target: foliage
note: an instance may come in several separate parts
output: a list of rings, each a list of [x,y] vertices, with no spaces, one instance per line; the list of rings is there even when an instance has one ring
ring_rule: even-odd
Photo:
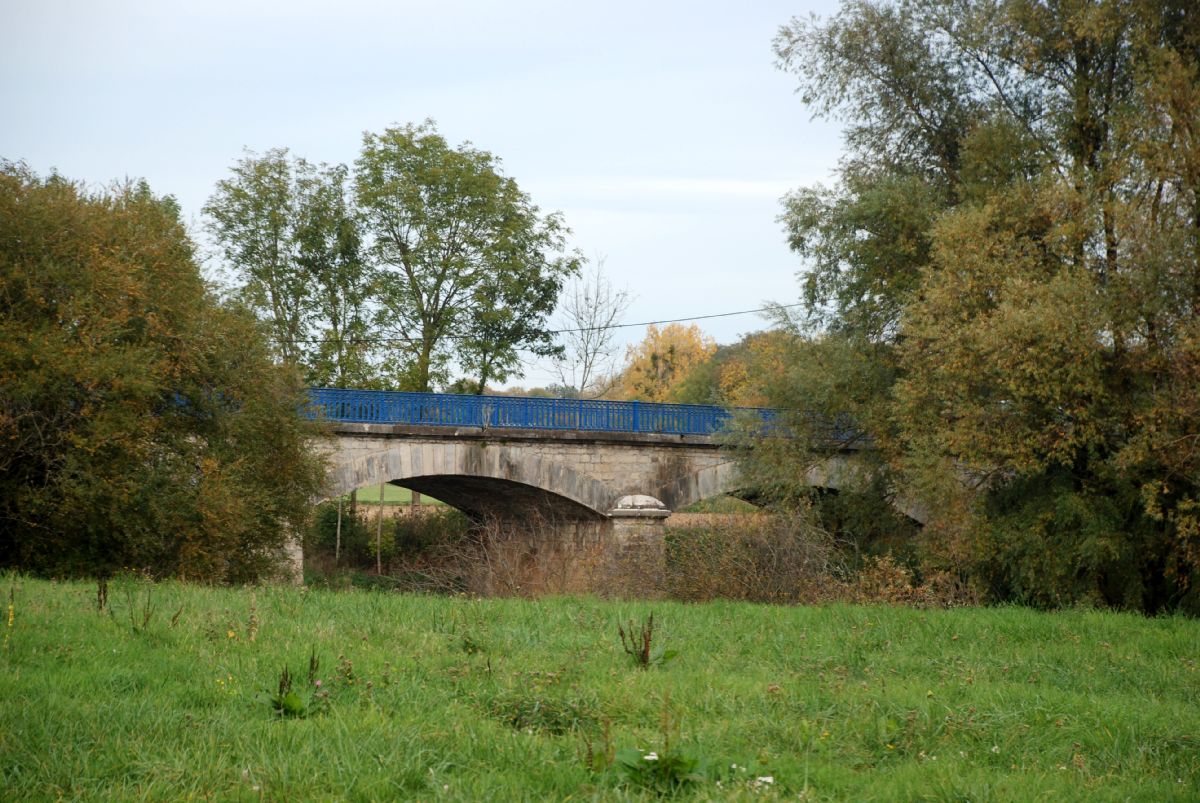
[[[662,327],[650,325],[642,342],[628,349],[625,367],[614,392],[620,398],[652,402],[671,401],[673,393],[694,367],[704,362],[716,349],[715,342],[695,324],[687,325],[672,323]]]
[[[803,279],[808,315],[787,325],[803,342],[787,378],[767,391],[773,404],[822,413],[845,412],[880,448],[880,498],[920,497],[931,514],[921,541],[929,568],[967,568],[999,598],[1054,605],[1091,601],[1151,611],[1177,607],[1198,611],[1200,455],[1196,450],[1196,346],[1200,315],[1200,181],[1194,123],[1200,103],[1200,31],[1176,0],[1070,0],[1054,3],[854,0],[828,20],[792,20],[775,41],[779,64],[799,76],[802,96],[818,113],[844,119],[849,150],[837,188],[799,190],[788,199],[783,217],[793,247],[809,267]],[[816,442],[807,450],[762,449],[758,473],[814,464],[823,449]]]
[[[344,503],[341,510],[340,552],[337,556],[340,565],[366,568],[375,565],[374,552],[375,529],[370,525],[368,507],[354,510]],[[331,560],[337,550],[339,507],[337,501],[327,501],[317,505],[304,543],[306,560],[313,561],[322,557]]]
[[[500,171],[500,159],[467,143],[453,149],[429,122],[365,134],[361,153],[352,170],[344,165],[314,165],[281,149],[243,156],[206,204],[207,224],[235,278],[238,294],[270,327],[278,355],[301,368],[310,385],[344,387],[383,387],[423,391],[448,383],[454,370],[464,370],[472,393],[522,373],[518,351],[551,358],[563,353],[546,324],[566,281],[578,272],[582,259],[565,249],[567,230],[559,213],[542,214],[515,182]]]
[[[372,255],[380,268],[378,330],[395,339],[398,364],[396,382],[402,390],[428,391],[446,376],[453,341],[465,368],[473,373],[481,390],[489,380],[502,381],[516,372],[518,348],[546,355],[559,353],[546,324],[565,280],[579,271],[580,258],[564,252],[566,229],[558,213],[543,215],[516,183],[499,171],[499,158],[465,144],[453,149],[428,120],[425,124],[386,129],[382,134],[365,134],[355,173],[356,199],[370,238]]]
[[[817,603],[837,598],[840,582],[845,573],[843,559],[828,536],[806,516],[742,514],[712,517],[708,522],[672,526],[666,536],[666,591],[672,599],[700,602],[716,599],[729,599],[768,603]]]
[[[1200,624],[1193,619],[1071,609],[1049,614],[1016,607],[933,610],[872,606],[654,603],[683,657],[656,672],[629,672],[625,655],[613,648],[612,623],[619,618],[645,618],[648,609],[590,598],[494,599],[287,588],[216,588],[168,582],[153,591],[161,611],[185,609],[176,628],[157,616],[145,634],[134,635],[123,618],[96,615],[93,584],[4,577],[0,587],[17,586],[17,622],[0,679],[0,693],[21,705],[0,705],[6,798],[424,799],[477,800],[648,798],[654,793],[580,760],[580,739],[599,741],[606,720],[611,745],[705,760],[712,774],[683,793],[702,799],[750,799],[757,777],[773,777],[764,799],[909,800],[932,795],[957,799],[1189,799],[1200,782],[1195,650]],[[294,691],[323,680],[325,716],[279,720],[258,698],[263,687],[274,691],[283,665],[290,665]],[[305,681],[308,648],[352,662],[353,684],[335,664]],[[245,623],[253,594],[261,623],[257,641],[226,637],[224,622]],[[472,634],[498,649],[467,656],[451,632]],[[672,732],[667,750],[662,735],[663,697],[670,693]],[[505,711],[521,712],[533,734],[502,720]],[[564,716],[532,714],[540,698]],[[217,640],[206,635],[211,621],[223,623]]]
[[[381,547],[380,561],[388,574],[403,574],[407,567],[426,564],[436,556],[452,550],[465,539],[469,523],[465,515],[453,508],[444,507],[431,510],[423,507],[411,511],[385,515],[380,535]],[[318,505],[305,541],[306,559],[311,566],[325,569],[372,570],[376,569],[377,506],[360,504],[355,511],[344,504],[341,513],[341,550],[335,567],[338,509],[336,500]]]
[[[155,196],[143,182],[92,194],[58,176],[39,179],[22,166],[6,164],[0,170],[0,492],[0,563],[58,575],[107,575],[124,567],[211,581],[247,581],[272,572],[290,527],[298,528],[323,472],[308,447],[316,429],[296,414],[304,395],[293,372],[275,365],[258,325],[243,310],[219,302],[203,283],[174,199]]]
[[[281,671],[276,693],[268,695],[267,701],[272,710],[281,718],[304,718],[308,712],[308,705],[298,692],[293,687],[293,681],[288,667],[284,666]]]
[[[677,794],[686,787],[707,780],[706,766],[700,758],[680,750],[660,753],[655,751],[645,752],[636,748],[623,748],[616,751],[614,766],[624,783],[663,795]]]
[[[365,339],[369,334],[369,314],[373,274],[362,253],[362,237],[356,212],[347,196],[348,171],[345,166],[314,165],[301,158],[290,157],[286,149],[273,149],[260,156],[250,151],[233,165],[231,177],[218,182],[216,191],[204,207],[209,230],[220,245],[227,264],[233,269],[240,297],[270,326],[274,344],[284,361],[302,366],[306,381],[316,386],[371,387],[378,383]]]
[[[518,688],[499,694],[487,701],[485,708],[488,714],[515,730],[528,733],[539,732],[555,735],[577,732],[593,726],[597,717],[595,700],[573,695],[539,693]]]
[[[792,354],[797,345],[795,336],[782,328],[744,335],[739,342],[729,345],[720,345],[703,361],[695,365],[672,390],[671,400],[679,403],[719,405],[729,407],[762,407],[770,401],[765,389],[778,382],[781,374],[792,361]]]

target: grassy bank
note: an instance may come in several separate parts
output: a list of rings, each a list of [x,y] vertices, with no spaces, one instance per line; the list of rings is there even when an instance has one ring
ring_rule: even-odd
[[[385,484],[383,500],[385,505],[412,505],[412,490],[389,484]],[[356,495],[357,503],[364,506],[379,505],[380,491],[378,486],[365,486],[357,490]],[[442,502],[422,494],[421,501],[422,505],[444,506]]]
[[[652,606],[585,599],[481,600],[284,589],[233,590],[113,582],[106,613],[96,613],[96,586],[7,578],[1,590],[13,590],[13,614],[0,659],[0,763],[4,798],[426,799],[650,799],[679,781],[682,794],[703,799],[1008,800],[1195,800],[1200,783],[1200,621],[1080,611],[1050,614],[1014,609],[931,611],[843,606],[787,608],[717,603],[699,605],[656,603],[654,643],[679,652],[676,658],[642,670],[621,650],[617,622],[641,623]],[[285,664],[294,678],[294,707],[303,717],[282,717],[272,702]]]

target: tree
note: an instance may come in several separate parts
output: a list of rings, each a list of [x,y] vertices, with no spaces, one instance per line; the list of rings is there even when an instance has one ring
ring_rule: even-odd
[[[278,353],[287,362],[301,366],[309,383],[342,387],[375,384],[375,371],[367,344],[372,274],[361,253],[361,238],[354,211],[346,196],[348,173],[344,166],[314,165],[301,158],[291,157],[286,149],[273,149],[261,156],[249,152],[233,166],[232,177],[220,181],[204,209],[209,228],[235,274],[240,298],[269,324]]]
[[[593,270],[575,279],[567,293],[562,305],[560,335],[564,353],[553,363],[560,385],[570,397],[599,398],[611,389],[614,357],[616,353],[615,329],[632,300],[627,290],[616,290],[603,275],[605,259],[601,257],[595,261]]]
[[[307,450],[314,427],[297,414],[305,399],[295,372],[273,363],[265,335],[248,312],[218,301],[203,282],[174,200],[153,195],[143,182],[92,194],[56,175],[42,180],[18,164],[0,166],[0,471],[0,562],[7,567],[55,574],[104,575],[125,567],[207,581],[246,581],[271,572],[290,527],[298,528],[321,481],[321,463]]]
[[[308,302],[311,292],[309,278],[301,268],[298,259],[296,196],[293,164],[285,149],[272,149],[261,157],[249,152],[232,167],[233,177],[218,182],[216,192],[202,210],[209,218],[208,228],[221,246],[225,257],[238,275],[240,295],[245,303],[271,325],[273,341],[286,363],[298,364],[308,335]]]
[[[465,344],[462,356],[482,389],[490,379],[517,374],[517,350],[550,348],[546,320],[554,305],[547,302],[566,279],[578,271],[579,258],[563,252],[567,230],[556,212],[544,216],[512,179],[501,174],[497,157],[466,144],[452,149],[429,121],[423,124],[386,129],[382,134],[364,134],[361,154],[356,163],[356,197],[370,236],[372,254],[381,268],[378,326],[395,342],[400,361],[393,371],[401,388],[424,392],[448,379],[454,353],[450,344]]]
[[[564,351],[554,340],[554,334],[546,328],[546,319],[556,306],[562,289],[565,271],[547,270],[535,261],[523,263],[517,260],[509,270],[487,276],[477,284],[468,316],[458,342],[458,363],[473,379],[469,383],[475,394],[484,394],[488,380],[502,382],[524,373],[516,345],[538,357],[557,357]]]
[[[672,400],[681,403],[717,405],[727,407],[763,407],[771,401],[766,389],[781,382],[788,366],[794,364],[797,350],[801,345],[800,339],[792,332],[782,328],[746,334],[735,344],[718,346],[707,359],[693,367],[671,392]]]
[[[703,363],[716,349],[715,342],[695,324],[686,325],[675,323],[661,327],[650,325],[642,342],[628,349],[627,365],[622,373],[618,386],[618,392],[622,398],[653,402],[673,401],[672,394],[694,367]]]
[[[821,112],[846,118],[850,150],[838,189],[796,193],[784,214],[794,246],[812,265],[805,284],[814,353],[841,354],[834,373],[859,379],[855,391],[828,399],[864,399],[851,409],[882,449],[892,484],[923,495],[932,513],[923,538],[927,559],[967,571],[997,597],[1050,605],[1086,600],[1150,610],[1178,606],[1200,610],[1200,465],[1195,394],[1200,301],[1200,144],[1195,135],[1200,98],[1200,28],[1186,3],[1169,0],[1080,0],[981,2],[855,0],[828,21],[793,21],[775,41],[782,65],[799,75],[803,96]],[[801,402],[812,395],[795,382],[774,397],[777,402]]]
[[[348,170],[344,165],[313,167],[298,159],[296,173],[298,266],[308,280],[311,331],[315,337],[315,348],[308,349],[305,356],[306,382],[319,386],[370,388],[379,384],[378,371],[372,357],[370,321],[374,275],[362,252],[362,238],[351,199],[347,197]]]

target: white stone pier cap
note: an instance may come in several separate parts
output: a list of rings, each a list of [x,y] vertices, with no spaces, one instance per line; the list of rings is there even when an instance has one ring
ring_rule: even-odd
[[[652,496],[641,494],[624,495],[618,499],[615,507],[609,513],[610,517],[631,518],[665,518],[671,515],[671,511],[667,509],[663,502]]]

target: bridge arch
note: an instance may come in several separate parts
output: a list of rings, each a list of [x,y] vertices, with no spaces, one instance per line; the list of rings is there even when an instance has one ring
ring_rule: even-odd
[[[724,494],[731,494],[742,489],[736,463],[731,460],[711,466],[707,466],[677,478],[658,489],[658,496],[669,510],[679,510],[700,501]],[[857,484],[863,480],[864,465],[849,454],[835,454],[809,467],[805,479],[807,485],[816,488],[840,491]],[[894,499],[893,505],[901,514],[922,525],[927,521],[927,510],[908,496],[901,494]]]
[[[391,483],[433,496],[475,517],[491,514],[514,515],[533,510],[558,518],[581,521],[603,521],[615,500],[613,491],[601,481],[583,474],[568,465],[539,455],[528,449],[474,441],[452,442],[410,442],[396,439],[383,448],[366,451],[335,451],[326,490],[329,499],[359,488]]]
[[[675,479],[659,489],[660,497],[669,509],[677,510],[711,497],[732,493],[742,488],[736,464],[732,459],[711,466],[707,466]],[[848,455],[835,454],[809,467],[806,476],[806,483],[813,487],[840,490],[859,478],[859,464]]]

